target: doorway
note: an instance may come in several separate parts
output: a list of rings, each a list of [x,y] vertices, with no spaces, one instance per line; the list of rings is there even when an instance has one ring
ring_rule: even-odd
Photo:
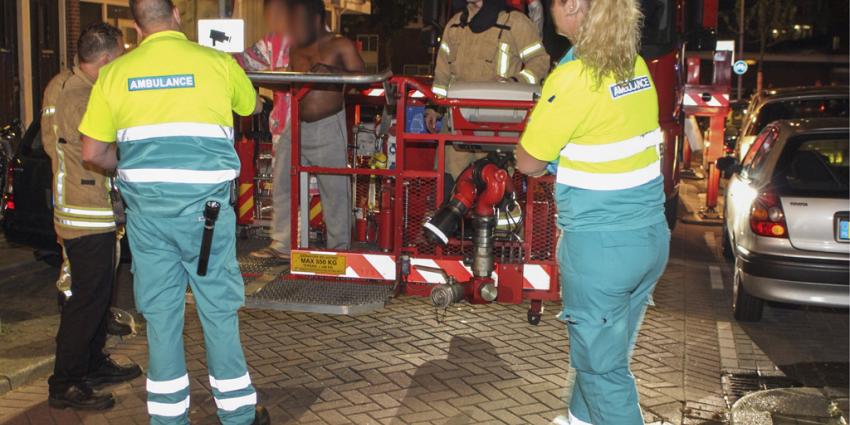
[[[0,99],[0,126],[10,123],[13,119],[20,118],[20,81],[18,65],[17,8],[15,1],[2,1],[0,5],[0,93],[4,94]]]
[[[45,0],[30,0],[32,59],[33,114],[34,117],[39,117],[44,90],[49,82],[59,71],[59,57],[60,53],[59,46],[59,32],[58,9],[55,1]]]

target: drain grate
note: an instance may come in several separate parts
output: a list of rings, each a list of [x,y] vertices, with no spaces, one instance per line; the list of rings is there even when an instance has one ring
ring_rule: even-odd
[[[722,378],[723,391],[727,402],[730,406],[736,401],[745,395],[752,392],[772,389],[789,388],[795,388],[803,386],[799,382],[784,375],[778,374],[773,375],[754,372],[748,372],[746,373],[730,373],[724,374]]]
[[[292,280],[280,278],[267,284],[260,290],[246,298],[246,306],[256,308],[291,311],[349,315],[365,314],[382,309],[392,292],[392,285],[366,283],[346,281],[332,281],[305,279]]]

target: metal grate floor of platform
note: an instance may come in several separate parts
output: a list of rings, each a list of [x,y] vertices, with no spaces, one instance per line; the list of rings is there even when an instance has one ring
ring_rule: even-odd
[[[289,274],[289,267],[287,263],[273,258],[258,258],[251,256],[250,252],[268,245],[270,239],[256,238],[238,239],[237,247],[238,259],[245,284],[245,306],[249,308],[340,315],[355,315],[366,314],[383,309],[393,292],[393,285],[384,283],[352,281],[331,278],[325,279],[319,278],[293,279]],[[188,302],[194,302],[190,287],[187,291]]]
[[[247,255],[237,257],[241,272],[246,283],[268,272],[277,273],[288,269],[288,265],[286,263],[274,258],[258,258]]]
[[[393,285],[379,284],[366,284],[355,282],[321,280],[317,279],[287,279],[280,277],[266,284],[259,290],[246,296],[246,307],[253,308],[344,315],[352,315],[367,314],[382,309],[392,294]]]

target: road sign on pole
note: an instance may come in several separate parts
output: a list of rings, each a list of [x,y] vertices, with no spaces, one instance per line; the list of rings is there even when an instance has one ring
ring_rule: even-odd
[[[737,75],[743,75],[748,69],[748,64],[743,60],[737,60],[733,65],[733,72]]]

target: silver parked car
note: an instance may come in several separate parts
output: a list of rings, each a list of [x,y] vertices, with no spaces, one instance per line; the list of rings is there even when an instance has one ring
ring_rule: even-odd
[[[850,198],[848,167],[850,163],[850,143],[847,119],[817,118],[779,121],[769,124],[757,137],[739,165],[734,157],[725,157],[725,163],[718,162],[718,167],[734,172],[726,191],[724,234],[724,252],[735,262],[733,315],[740,321],[756,321],[761,318],[764,300],[813,305],[846,307],[850,302]]]
[[[811,118],[848,117],[848,105],[850,101],[848,93],[850,89],[846,86],[821,86],[819,87],[792,87],[767,90],[752,97],[742,119],[737,137],[736,155],[740,160],[746,154],[756,137],[769,123],[779,120]]]

